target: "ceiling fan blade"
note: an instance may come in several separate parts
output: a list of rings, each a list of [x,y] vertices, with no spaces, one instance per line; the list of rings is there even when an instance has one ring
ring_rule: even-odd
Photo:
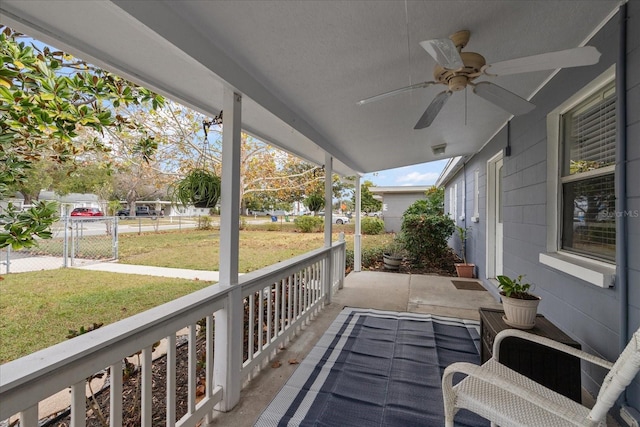
[[[414,129],[422,129],[427,127],[431,125],[433,121],[439,113],[453,92],[448,91],[443,91],[436,96],[427,108],[419,120],[414,127]]]
[[[358,101],[356,105],[362,105],[382,99],[390,96],[420,88],[425,88],[437,83],[433,81],[427,81],[425,82],[419,83],[401,88],[387,92],[368,98]]]
[[[464,64],[457,48],[452,40],[448,38],[442,38],[440,39],[427,40],[419,43],[440,65],[446,69],[456,70],[462,68]]]
[[[485,74],[493,76],[498,76],[529,72],[590,65],[596,64],[599,60],[601,54],[595,47],[589,46],[585,46],[561,51],[551,52],[525,57],[503,61],[485,66],[483,70]]]
[[[516,116],[528,113],[535,108],[535,105],[515,94],[497,85],[487,82],[482,82],[475,84],[473,89],[474,93],[506,111]]]

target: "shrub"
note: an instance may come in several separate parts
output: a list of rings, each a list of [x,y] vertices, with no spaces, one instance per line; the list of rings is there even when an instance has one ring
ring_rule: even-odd
[[[366,269],[376,267],[382,260],[383,247],[372,247],[370,248],[362,248],[362,255],[361,260],[362,264],[362,268]],[[350,249],[346,249],[346,269],[351,271],[354,267],[355,262],[354,259],[354,250]]]
[[[368,248],[362,249],[362,264],[363,268],[370,268],[374,267],[381,262],[383,254],[383,247],[372,247]]]
[[[308,233],[312,232],[321,231],[324,220],[322,217],[312,216],[302,216],[296,218],[294,222],[297,227],[301,232]]]
[[[369,235],[378,235],[384,233],[384,222],[378,218],[372,217],[365,217],[361,219],[361,228],[362,234]]]
[[[197,229],[200,230],[210,230],[213,228],[211,218],[210,216],[199,216],[198,219]]]
[[[276,222],[271,222],[266,225],[266,231],[281,231],[282,229],[282,225]]]
[[[440,215],[426,215],[408,214],[404,213],[402,225],[402,238],[406,249],[412,257],[414,261],[419,262],[425,258],[436,259],[442,258],[448,250],[447,240],[454,233],[454,223],[452,219],[446,216]]]

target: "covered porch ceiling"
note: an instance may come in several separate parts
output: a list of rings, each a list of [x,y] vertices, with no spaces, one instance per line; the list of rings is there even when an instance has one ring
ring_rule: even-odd
[[[424,40],[445,37],[464,28],[472,33],[465,51],[482,53],[488,63],[581,46],[618,9],[619,1],[449,1],[173,1],[167,0],[149,1],[3,0],[0,4],[0,23],[110,70],[212,117],[222,109],[223,87],[230,87],[243,94],[243,129],[258,138],[315,163],[323,165],[326,151],[334,157],[334,170],[342,175],[362,174],[477,152],[512,116],[467,89],[453,94],[430,127],[414,131],[414,126],[430,102],[445,86],[439,85],[418,89],[361,106],[356,101],[393,89],[433,79],[434,60],[418,43]],[[482,77],[528,100],[552,74],[551,70],[490,78]],[[430,147],[446,143],[445,154],[435,155]]]

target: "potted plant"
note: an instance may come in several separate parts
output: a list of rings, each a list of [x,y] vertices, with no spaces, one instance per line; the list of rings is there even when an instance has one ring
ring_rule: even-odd
[[[458,277],[467,278],[473,278],[475,275],[475,264],[471,264],[467,263],[466,254],[466,241],[468,238],[468,228],[464,227],[456,226],[456,228],[461,245],[461,257],[464,263],[455,263],[456,270]]]
[[[541,299],[540,297],[529,293],[530,284],[523,282],[524,275],[520,275],[514,279],[503,275],[497,276],[501,292],[503,308],[505,312],[505,316],[503,319],[507,325],[520,329],[529,329],[534,328],[538,305]]]
[[[398,270],[404,258],[405,253],[405,249],[402,240],[398,238],[394,238],[391,242],[384,247],[383,252],[383,264],[385,269],[394,270]]]
[[[198,208],[211,208],[215,207],[220,196],[221,188],[221,179],[214,173],[204,169],[199,168],[191,171],[182,179],[172,184],[171,189],[171,195],[174,202],[178,202],[185,206],[192,204]]]

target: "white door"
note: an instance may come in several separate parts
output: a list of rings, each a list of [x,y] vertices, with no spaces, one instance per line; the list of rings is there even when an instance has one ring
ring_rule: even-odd
[[[486,264],[487,278],[495,278],[499,275],[503,274],[503,191],[502,187],[503,173],[503,160],[501,152],[488,161],[487,166],[487,242],[487,255]]]

